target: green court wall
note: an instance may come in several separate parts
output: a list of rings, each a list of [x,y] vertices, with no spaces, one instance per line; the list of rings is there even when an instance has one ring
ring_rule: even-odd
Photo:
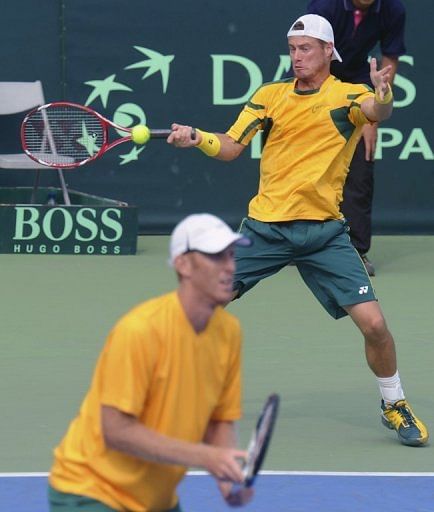
[[[186,123],[212,131],[224,131],[230,126],[250,94],[260,83],[280,78],[288,67],[286,32],[292,20],[304,12],[305,1],[292,0],[218,2],[204,1],[163,2],[104,0],[84,0],[42,1],[24,0],[19,3],[5,2],[0,20],[0,81],[25,81],[42,80],[47,101],[64,100],[86,103],[108,117],[127,124],[142,122],[156,128],[167,128],[173,122]],[[222,216],[235,227],[246,212],[247,204],[257,188],[260,146],[257,141],[236,162],[224,163],[210,159],[195,150],[179,151],[162,141],[153,141],[144,148],[122,145],[98,161],[65,175],[72,189],[124,201],[138,207],[140,233],[167,233],[180,218],[190,212],[209,211]],[[375,234],[403,233],[434,234],[434,166],[432,120],[434,111],[431,96],[433,85],[431,50],[433,41],[431,21],[434,8],[431,0],[419,0],[416,5],[407,1],[406,55],[402,57],[395,84],[396,107],[393,116],[381,127],[377,152],[373,221]],[[25,185],[32,182],[32,173],[1,171],[0,186]],[[0,146],[18,147],[18,121],[11,130],[0,123]],[[43,176],[47,186],[56,183],[55,174],[48,172]]]

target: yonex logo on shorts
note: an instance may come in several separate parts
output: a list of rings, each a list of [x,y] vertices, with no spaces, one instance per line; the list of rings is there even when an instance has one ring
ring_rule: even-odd
[[[368,293],[368,288],[370,287],[366,286],[361,286],[359,289],[359,294],[364,294]]]

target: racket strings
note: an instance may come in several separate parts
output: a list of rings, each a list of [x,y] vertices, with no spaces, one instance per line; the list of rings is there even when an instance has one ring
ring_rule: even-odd
[[[50,164],[64,165],[70,163],[84,162],[97,155],[106,141],[106,135],[104,127],[98,117],[90,112],[68,106],[53,106],[35,111],[28,117],[24,127],[24,140],[27,151],[41,160]]]
[[[256,434],[255,445],[254,449],[253,454],[254,459],[256,460],[260,454],[268,436],[273,417],[273,411],[270,406],[264,413]]]
[[[275,394],[269,397],[258,420],[247,450],[247,456],[246,463],[243,469],[243,473],[245,477],[245,485],[249,486],[253,484],[254,479],[260,468],[264,460],[275,422],[277,417],[279,402],[279,396]]]

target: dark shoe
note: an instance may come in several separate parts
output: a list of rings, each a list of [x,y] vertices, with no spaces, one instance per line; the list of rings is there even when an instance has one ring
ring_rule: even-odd
[[[366,270],[369,276],[375,276],[375,268],[371,261],[368,258],[366,254],[361,254],[360,256],[364,264]]]
[[[429,437],[428,430],[421,420],[416,417],[406,400],[400,400],[392,404],[386,404],[382,399],[381,404],[381,417],[383,425],[392,430],[396,431],[399,439],[402,444],[410,446],[420,446],[426,444]]]

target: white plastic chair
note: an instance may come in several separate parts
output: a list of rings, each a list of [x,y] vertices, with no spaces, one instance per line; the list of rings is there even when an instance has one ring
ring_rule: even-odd
[[[34,82],[0,82],[0,115],[6,115],[23,113],[23,117],[26,112],[45,103],[42,85],[40,81]],[[0,168],[7,169],[36,170],[36,176],[31,198],[31,202],[34,203],[36,194],[39,184],[40,170],[50,170],[50,168],[42,165],[29,158],[24,152],[13,154],[2,154],[0,149]],[[59,177],[65,205],[71,205],[71,202],[63,174],[62,169],[56,169]]]

